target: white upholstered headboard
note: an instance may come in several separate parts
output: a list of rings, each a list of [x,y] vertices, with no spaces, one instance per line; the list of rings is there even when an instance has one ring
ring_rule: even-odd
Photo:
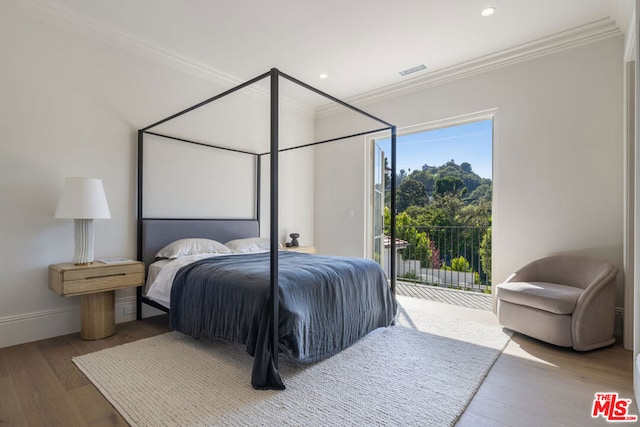
[[[154,261],[156,253],[166,245],[176,240],[184,238],[206,238],[216,240],[222,243],[235,239],[259,236],[259,224],[258,220],[230,219],[143,219],[141,225],[141,234],[139,244],[139,257],[147,267]]]

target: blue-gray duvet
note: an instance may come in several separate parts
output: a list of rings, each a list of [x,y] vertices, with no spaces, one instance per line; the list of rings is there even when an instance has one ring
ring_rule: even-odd
[[[384,273],[378,264],[367,259],[322,256],[291,252],[279,252],[279,352],[296,362],[310,363],[336,354],[377,328],[391,325],[397,312],[397,305]],[[269,303],[270,275],[270,253],[255,253],[203,259],[180,269],[176,275],[171,292],[170,321],[173,329],[197,338],[222,339],[231,342],[245,344],[247,352],[254,357],[252,384],[256,389],[284,389],[284,385],[273,362],[269,334],[271,311]]]

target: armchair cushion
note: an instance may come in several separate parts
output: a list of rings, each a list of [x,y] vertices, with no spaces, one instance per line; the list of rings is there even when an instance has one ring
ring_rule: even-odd
[[[507,282],[496,286],[497,291],[496,295],[498,299],[520,305],[524,305],[530,307],[557,314],[571,314],[574,310],[579,296],[583,293],[583,289],[571,286],[545,282]]]

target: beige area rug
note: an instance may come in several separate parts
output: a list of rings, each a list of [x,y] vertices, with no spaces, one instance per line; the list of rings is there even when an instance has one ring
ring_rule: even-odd
[[[197,341],[176,331],[74,358],[76,364],[132,426],[325,426],[329,425],[382,426],[443,426],[455,424],[509,340],[509,335],[500,327],[469,321],[448,320],[428,313],[430,302],[398,296],[401,308],[397,326],[377,330],[344,351],[326,360],[310,365],[296,365],[281,357],[279,370],[288,389],[281,391],[255,391],[250,384],[252,358],[244,352],[243,347],[219,342]]]

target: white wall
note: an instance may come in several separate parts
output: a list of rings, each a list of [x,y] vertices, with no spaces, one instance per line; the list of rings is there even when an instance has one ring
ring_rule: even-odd
[[[367,195],[365,184],[365,166],[363,160],[368,153],[360,138],[356,139],[352,138],[321,145],[315,148],[315,163],[316,173],[315,196],[316,200],[315,221],[315,245],[317,253],[342,256],[366,257],[364,241],[366,236],[365,227],[367,223],[364,219],[367,213],[366,204],[369,199]],[[323,203],[319,207],[316,203]]]
[[[621,36],[611,38],[496,69],[448,83],[366,105],[363,109],[400,127],[426,123],[496,108],[494,141],[493,276],[496,282],[503,280],[515,269],[534,258],[554,253],[577,252],[607,256],[622,268],[623,218],[623,41]],[[343,213],[356,199],[348,199],[328,189],[337,189],[354,197],[364,186],[363,137],[357,142],[321,148],[316,159],[316,218],[328,210],[333,216],[329,223],[316,222],[316,248],[328,253],[347,230],[359,241],[350,242],[348,250],[353,256],[361,254],[365,246],[360,231],[365,223],[363,205],[356,208],[357,217],[349,220]],[[316,119],[316,133],[337,132],[352,128],[352,121],[343,114],[328,113]],[[622,307],[622,273],[620,276],[618,305]],[[334,167],[336,161],[349,168]],[[320,184],[328,190],[319,191]]]
[[[95,221],[95,254],[97,258],[123,256],[134,258],[136,254],[135,232],[136,200],[136,130],[141,128],[230,87],[202,72],[186,72],[184,63],[174,67],[169,60],[146,50],[142,55],[115,45],[109,39],[79,26],[60,25],[54,18],[34,13],[18,4],[0,3],[0,95],[0,237],[0,347],[79,331],[79,298],[60,298],[47,288],[47,269],[49,264],[70,261],[73,253],[73,221],[52,218],[66,176],[89,176],[103,179],[112,219]],[[281,165],[281,241],[294,229],[313,242],[313,157],[306,153],[288,155]],[[289,140],[311,141],[313,137],[313,118],[308,113],[286,105],[282,107],[283,123],[297,123],[282,135]],[[134,304],[134,291],[130,289],[116,293],[118,321],[131,318],[122,314],[122,306]],[[210,217],[229,212],[212,204]],[[250,117],[242,117],[242,129],[252,129]],[[199,194],[201,187],[196,186],[184,191]],[[178,159],[172,168],[189,167]],[[215,182],[219,189],[230,183]],[[226,142],[233,137],[220,132]],[[225,208],[236,201],[230,197]],[[250,102],[257,103],[255,93]],[[265,123],[264,116],[256,122]]]
[[[365,137],[351,137],[316,146],[315,151],[315,245],[317,253],[341,256],[367,257],[369,249],[365,242],[370,221],[365,218],[370,214],[368,206],[371,200],[370,181],[372,173],[370,168],[364,160],[372,157],[372,150],[363,143]],[[325,141],[374,130],[385,128],[386,125],[356,112],[338,106],[335,113],[329,117],[320,115],[316,121],[315,136],[316,141]],[[390,118],[373,113],[380,119],[388,122]],[[382,137],[389,137],[390,133],[386,131]],[[368,107],[363,110],[368,112]]]

